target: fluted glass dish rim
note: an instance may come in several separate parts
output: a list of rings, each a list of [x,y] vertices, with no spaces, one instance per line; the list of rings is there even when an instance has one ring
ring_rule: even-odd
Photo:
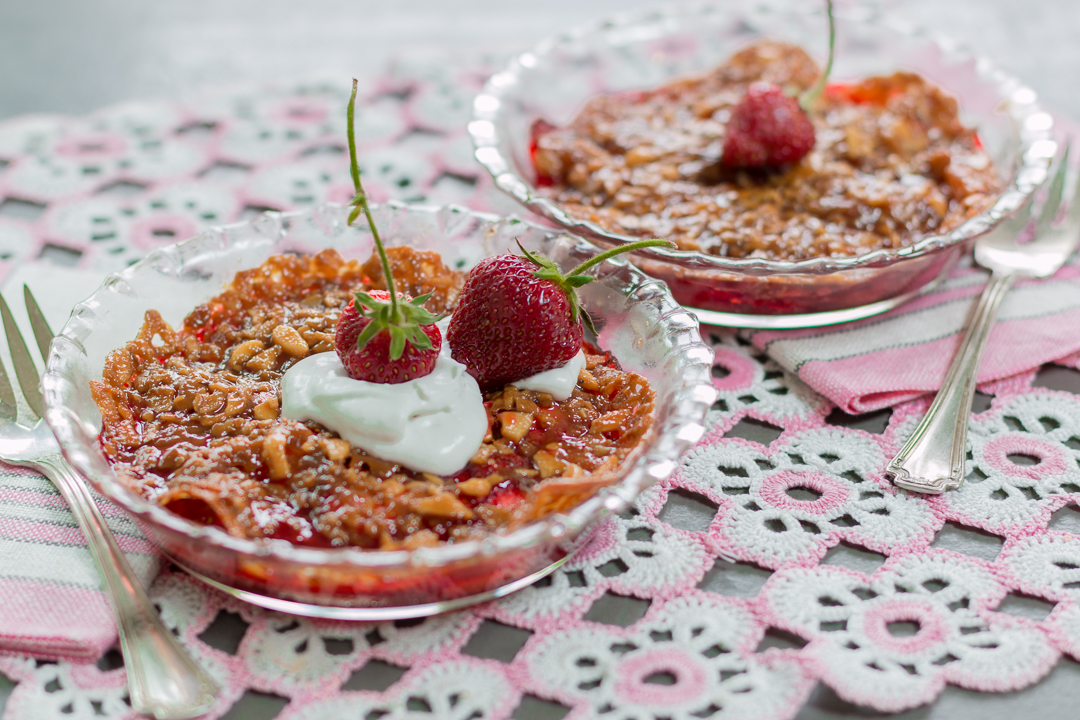
[[[850,8],[837,10],[837,19],[863,23],[936,45],[944,53],[965,55],[974,63],[979,77],[996,85],[1017,133],[1017,161],[1005,188],[992,206],[945,234],[925,236],[912,244],[899,249],[880,249],[856,256],[812,258],[794,261],[753,258],[727,258],[699,251],[651,248],[637,253],[677,266],[750,277],[807,276],[885,267],[963,244],[987,232],[1018,209],[1046,179],[1049,165],[1058,147],[1052,136],[1053,117],[1042,109],[1033,90],[954,39],[883,16],[876,8]],[[505,146],[510,141],[503,127],[506,99],[520,83],[522,75],[539,66],[560,47],[587,38],[632,36],[641,30],[698,15],[755,16],[788,13],[804,16],[823,15],[821,10],[794,9],[779,2],[763,2],[751,8],[733,9],[710,4],[695,4],[636,15],[621,15],[604,21],[578,26],[543,40],[532,49],[516,55],[504,69],[492,75],[474,100],[472,120],[468,127],[477,160],[493,178],[496,186],[532,211],[568,231],[607,243],[624,244],[642,237],[612,232],[589,220],[575,217],[542,193],[516,169],[515,161]]]
[[[323,549],[301,547],[280,539],[251,540],[234,537],[216,527],[197,524],[148,500],[119,483],[96,443],[85,442],[94,420],[77,416],[68,402],[77,390],[70,377],[78,362],[87,358],[83,343],[95,327],[95,314],[108,300],[111,286],[124,286],[139,274],[164,269],[178,274],[184,272],[184,258],[217,251],[229,237],[248,238],[242,231],[283,238],[285,222],[317,218],[328,214],[343,219],[348,208],[330,203],[308,210],[282,213],[269,212],[254,221],[213,228],[195,237],[157,251],[123,271],[109,276],[99,291],[75,307],[70,318],[52,344],[42,385],[46,406],[45,419],[58,438],[64,456],[96,489],[141,521],[173,531],[197,543],[206,543],[243,555],[315,566],[349,565],[360,570],[386,570],[444,566],[474,558],[484,558],[570,539],[605,513],[624,511],[644,489],[672,474],[678,457],[703,435],[705,415],[717,395],[711,381],[712,352],[700,339],[697,320],[674,301],[665,285],[616,257],[601,280],[617,284],[634,303],[657,302],[656,319],[664,331],[662,339],[673,352],[664,365],[677,356],[681,361],[682,386],[674,392],[671,415],[654,419],[654,429],[645,445],[625,461],[618,480],[564,514],[556,514],[504,534],[496,533],[479,540],[408,550],[368,550],[352,547]],[[457,206],[434,207],[390,202],[372,207],[377,220],[396,213],[455,214],[478,221],[490,233],[505,223],[527,230],[546,233],[577,252],[596,254],[600,250],[580,237],[512,217],[502,217]],[[131,338],[116,338],[114,347],[119,347]],[[146,309],[154,307],[148,298]]]

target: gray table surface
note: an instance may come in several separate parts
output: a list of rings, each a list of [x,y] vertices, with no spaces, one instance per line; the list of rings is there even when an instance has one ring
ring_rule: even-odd
[[[208,86],[239,83],[249,84],[326,72],[356,74],[393,56],[432,52],[509,52],[530,46],[547,34],[620,13],[639,13],[658,7],[657,0],[458,0],[306,0],[183,0],[121,0],[25,2],[0,2],[0,119],[28,113],[84,114],[103,105],[127,99],[183,96]],[[1076,93],[1080,58],[1080,3],[1075,0],[888,0],[878,3],[900,18],[950,34],[1030,84],[1049,107],[1080,119],[1080,94]],[[1024,691],[1002,695],[983,695],[949,687],[935,704],[890,717],[913,719],[1001,720],[1038,715],[1041,720],[1063,720],[1080,717],[1080,664],[1064,659],[1046,680]],[[820,685],[797,720],[882,717],[880,713],[851,706]],[[249,693],[225,716],[231,720],[270,720],[280,709],[281,703]],[[1080,393],[1080,373],[1058,370],[1047,373],[1047,382]],[[223,645],[237,642],[245,627],[237,622],[214,629]],[[514,717],[547,718],[544,708],[518,709]],[[0,675],[0,708],[12,688],[9,680]]]

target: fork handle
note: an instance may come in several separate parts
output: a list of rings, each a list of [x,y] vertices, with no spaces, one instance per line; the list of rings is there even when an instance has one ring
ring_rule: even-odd
[[[935,494],[960,488],[965,477],[966,435],[979,365],[1000,304],[1016,278],[1015,274],[994,272],[983,290],[973,311],[965,337],[947,373],[942,387],[925,415],[907,442],[886,468],[897,486],[920,493]]]
[[[131,705],[137,712],[152,715],[160,720],[191,718],[205,713],[210,707],[219,688],[163,623],[105,522],[85,483],[58,454],[39,460],[35,466],[53,482],[67,502],[88,541],[88,546],[105,582],[118,624],[120,641],[126,667]]]

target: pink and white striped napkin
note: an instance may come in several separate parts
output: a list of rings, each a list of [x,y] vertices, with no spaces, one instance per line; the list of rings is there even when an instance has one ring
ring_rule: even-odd
[[[847,413],[857,414],[891,406],[939,389],[962,338],[961,332],[989,274],[971,266],[958,268],[939,287],[888,313],[861,321],[832,327],[791,331],[754,331],[750,336],[751,342]],[[1019,281],[1004,299],[980,366],[979,383],[1003,379],[1054,361],[1076,366],[1080,359],[1080,256],[1075,256],[1051,279]]]
[[[36,472],[0,463],[0,636],[1,652],[28,654],[39,657],[88,661],[98,658],[116,641],[117,632],[111,609],[102,588],[102,580],[86,546],[86,540],[64,502],[48,480]],[[145,586],[156,574],[160,563],[154,548],[122,511],[98,495],[96,499],[116,539]]]
[[[117,630],[101,579],[82,534],[63,499],[46,478],[33,471],[0,463],[0,653],[30,654],[36,657],[87,661],[97,659],[116,641]],[[4,294],[33,354],[37,353],[23,306],[22,285],[29,284],[53,330],[61,328],[74,304],[88,296],[103,280],[100,273],[62,268],[46,263],[30,263],[17,267],[4,283]],[[159,556],[132,521],[118,508],[96,494],[97,503],[116,538],[146,588],[159,569]],[[2,360],[14,385],[13,368],[5,349]]]

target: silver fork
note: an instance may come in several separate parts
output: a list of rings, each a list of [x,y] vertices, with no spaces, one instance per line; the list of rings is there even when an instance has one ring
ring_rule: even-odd
[[[164,625],[106,524],[85,483],[66,462],[51,431],[44,421],[44,404],[37,370],[6,302],[0,295],[0,311],[17,379],[27,405],[34,416],[28,425],[19,423],[16,397],[4,366],[0,360],[0,460],[35,469],[47,477],[63,496],[88,541],[88,546],[102,576],[116,617],[128,679],[130,701],[134,710],[163,720],[195,717],[209,710],[219,687]],[[24,297],[37,345],[45,358],[53,335],[29,289],[24,285]]]
[[[1080,180],[1068,204],[1065,216],[1058,220],[1068,166],[1068,149],[1067,145],[1060,157],[1036,224],[1034,238],[1028,243],[1018,243],[1017,239],[1028,226],[1031,218],[1031,201],[992,232],[975,241],[975,261],[993,272],[973,311],[965,338],[932,405],[906,444],[886,468],[897,486],[920,493],[937,494],[960,487],[965,476],[966,434],[978,367],[1000,303],[1018,277],[1046,278],[1056,272],[1080,243]]]

